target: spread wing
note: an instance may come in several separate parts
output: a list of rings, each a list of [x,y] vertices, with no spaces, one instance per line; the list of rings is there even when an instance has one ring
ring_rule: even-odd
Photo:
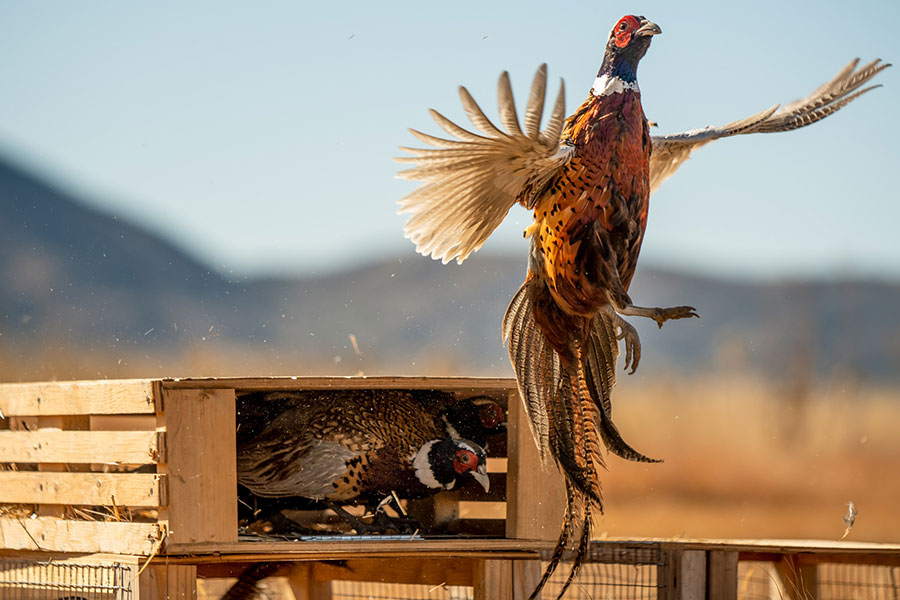
[[[454,259],[460,263],[481,247],[517,201],[528,206],[534,196],[570,157],[574,148],[559,141],[564,121],[565,95],[562,81],[557,99],[545,129],[539,130],[544,109],[547,69],[545,63],[537,70],[531,88],[523,125],[519,123],[507,71],[501,74],[498,84],[499,119],[506,131],[499,128],[488,119],[464,86],[459,88],[461,102],[471,122],[480,133],[475,133],[459,126],[433,109],[430,114],[442,129],[455,139],[438,138],[415,130],[410,130],[415,137],[433,147],[425,149],[400,147],[415,156],[394,159],[414,166],[399,173],[397,177],[427,182],[399,201],[401,213],[412,213],[404,228],[405,236],[415,243],[417,251],[446,263]]]
[[[877,59],[857,69],[859,59],[854,59],[832,79],[817,89],[807,97],[783,106],[775,106],[747,118],[718,127],[712,127],[664,136],[653,136],[652,141],[652,152],[650,166],[651,192],[655,191],[666,179],[670,177],[689,156],[692,151],[714,140],[739,134],[780,132],[794,130],[814,123],[836,112],[863,94],[881,85],[875,85],[859,89],[878,73],[891,65],[883,63]]]

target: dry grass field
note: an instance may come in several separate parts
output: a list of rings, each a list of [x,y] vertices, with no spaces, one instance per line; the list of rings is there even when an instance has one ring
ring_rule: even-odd
[[[598,529],[611,536],[672,536],[736,538],[840,538],[846,529],[842,519],[851,500],[860,514],[847,539],[862,541],[900,541],[900,389],[856,385],[841,381],[799,394],[754,380],[730,377],[726,378],[683,380],[674,378],[649,382],[621,381],[615,401],[615,415],[622,433],[639,449],[666,461],[661,464],[632,464],[613,457],[608,460],[607,509]]]

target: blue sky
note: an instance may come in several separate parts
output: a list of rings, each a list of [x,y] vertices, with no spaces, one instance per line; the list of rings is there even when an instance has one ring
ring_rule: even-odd
[[[495,114],[495,79],[508,68],[521,105],[536,66],[547,61],[551,78],[565,77],[570,111],[583,99],[594,79],[609,29],[623,13],[643,14],[663,27],[639,70],[646,114],[665,133],[725,122],[807,94],[855,56],[900,61],[900,1],[706,2],[542,2],[236,3],[6,2],[0,14],[0,152],[53,177],[107,210],[161,232],[220,269],[245,274],[323,271],[410,252],[394,202],[414,186],[394,178],[396,146],[413,143],[406,126],[438,132],[425,111],[430,106],[464,122],[455,87],[465,83],[489,114]],[[642,262],[738,277],[853,274],[900,277],[900,206],[894,172],[900,167],[900,66],[878,77],[884,86],[828,120],[799,132],[724,140],[700,150],[653,199]],[[530,216],[516,208],[482,251],[526,253],[521,233]]]

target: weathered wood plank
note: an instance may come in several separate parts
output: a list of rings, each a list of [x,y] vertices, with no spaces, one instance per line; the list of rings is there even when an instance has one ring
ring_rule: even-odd
[[[37,463],[122,464],[150,464],[159,462],[164,445],[161,441],[164,433],[153,431],[69,431],[40,430],[36,431],[0,431],[0,462]]]
[[[774,565],[783,586],[785,598],[789,600],[818,600],[818,565],[798,560],[798,556],[793,554],[780,556],[780,560],[775,561]]]
[[[565,509],[565,495],[562,477],[551,461],[543,465],[532,436],[525,412],[516,389],[508,393],[508,444],[510,455],[507,467],[506,493],[507,497],[507,538],[554,540],[558,539]]]
[[[636,537],[609,537],[594,544],[615,543],[660,543],[663,548],[707,550],[735,550],[741,552],[772,552],[780,554],[817,553],[852,554],[900,554],[900,543],[842,541],[807,539],[716,539],[694,538]]]
[[[16,471],[0,471],[0,502],[30,504],[81,505],[112,505],[136,507],[164,507],[166,499],[165,483],[162,475],[137,473],[72,473]]]
[[[289,569],[286,575],[291,590],[296,600],[332,600],[333,597],[331,581],[327,581],[317,580],[314,576],[314,565],[300,563]]]
[[[522,561],[514,561],[512,577],[513,597],[518,600],[524,600],[528,599],[537,586],[542,574],[542,566],[540,561],[536,560],[526,560]],[[541,596],[539,595],[536,600],[540,600]]]
[[[81,521],[60,519],[55,517],[39,517],[32,519],[20,519],[0,517],[0,549],[69,552],[108,553],[143,555],[150,555],[161,534],[160,526],[156,524],[125,522]]]
[[[478,560],[475,565],[473,582],[474,592],[474,600],[513,600],[513,572],[512,561],[506,560]]]
[[[0,412],[5,416],[45,416],[68,415],[117,414],[149,414],[155,411],[151,380],[99,380],[92,381],[55,382],[0,384]]]
[[[168,545],[200,542],[237,542],[237,497],[235,411],[235,393],[233,389],[200,390],[178,389],[164,391],[164,416],[167,432],[167,449],[168,463],[164,465],[168,475],[170,504],[164,518],[168,520]]]
[[[137,588],[139,593],[137,600],[196,600],[197,596],[196,576],[197,572],[196,566],[188,565],[151,565],[140,574]]]
[[[738,552],[715,550],[708,552],[708,576],[707,589],[709,598],[719,600],[738,600]]]
[[[173,554],[198,555],[216,553],[212,561],[289,560],[345,558],[349,555],[359,558],[375,558],[401,555],[412,556],[464,557],[469,558],[487,557],[502,558],[535,558],[537,553],[553,549],[554,543],[536,540],[474,539],[458,539],[374,540],[338,539],[333,541],[285,542],[263,542],[245,541],[230,543],[194,543],[168,544],[168,560],[176,560]],[[186,559],[200,564],[206,560],[201,555]]]
[[[412,557],[401,561],[390,559],[349,559],[338,564],[321,562],[315,563],[313,570],[315,579],[319,581],[341,580],[348,581],[388,581],[392,583],[435,585],[443,584],[465,586],[472,585],[473,561],[461,558],[451,558],[439,560]]]
[[[702,550],[688,550],[674,549],[667,551],[667,559],[664,566],[660,570],[665,569],[658,576],[659,580],[665,584],[661,597],[667,600],[706,600],[707,572],[707,553]]]
[[[510,378],[470,377],[395,377],[336,376],[332,377],[266,377],[244,378],[204,378],[162,379],[161,383],[164,389],[236,389],[242,391],[325,389],[331,388],[346,389],[438,389],[452,391],[508,391],[516,388],[515,380]]]

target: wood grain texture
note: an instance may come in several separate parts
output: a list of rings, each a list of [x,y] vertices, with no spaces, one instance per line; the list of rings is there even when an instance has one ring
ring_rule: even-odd
[[[332,591],[332,586],[330,581],[317,580],[314,575],[314,564],[305,563],[296,565],[287,571],[286,576],[295,600],[332,600],[333,596]]]
[[[165,505],[166,497],[164,477],[157,474],[131,473],[72,473],[16,471],[0,471],[0,502],[30,504],[81,505],[110,505],[153,508]]]
[[[507,468],[506,494],[507,498],[507,525],[506,534],[508,538],[536,539],[555,541],[559,535],[565,508],[565,496],[562,476],[548,457],[547,464],[543,464],[531,433],[518,391],[509,391],[508,408],[508,440],[509,456]]]
[[[539,552],[553,549],[554,543],[536,540],[472,539],[457,539],[373,540],[339,539],[332,541],[271,542],[242,541],[231,543],[189,543],[170,546],[166,560],[176,560],[175,555],[201,555],[215,553],[219,555],[211,558],[220,562],[225,560],[235,562],[261,560],[323,560],[335,558],[347,559],[351,555],[356,558],[409,557],[425,556],[450,558],[454,557],[475,558],[502,558],[535,559]],[[199,556],[184,560],[204,562],[205,558]]]
[[[140,574],[138,585],[139,596],[134,600],[196,600],[197,596],[196,575],[196,567],[189,565],[151,565]]]
[[[32,519],[21,519],[0,517],[0,549],[66,552],[108,553],[142,555],[149,555],[161,535],[161,528],[156,524],[125,522],[78,521],[51,517],[39,517]]]
[[[536,560],[513,561],[513,573],[512,577],[513,597],[518,600],[527,600],[536,587],[539,581],[543,571],[541,562]]]
[[[385,582],[424,585],[450,585],[467,586],[472,585],[473,561],[460,558],[452,558],[437,560],[411,557],[403,560],[387,559],[351,559],[337,563],[318,562],[314,564],[314,578],[319,581],[332,581],[330,580]]]
[[[662,599],[669,600],[706,600],[707,570],[707,553],[702,550],[689,550],[675,549],[666,551],[664,578],[660,577],[660,581],[665,583],[665,588],[660,591]]]
[[[516,382],[511,378],[467,377],[398,377],[382,376],[376,377],[349,376],[345,377],[266,377],[244,378],[201,378],[167,379],[160,380],[162,387],[167,390],[182,389],[236,389],[242,391],[325,389],[438,389],[448,391],[475,392],[492,391],[506,391],[516,389]]]
[[[0,431],[0,462],[33,463],[126,464],[152,464],[159,461],[161,450],[165,447],[160,438],[165,434],[152,431],[69,431],[39,430],[37,431]]]
[[[475,565],[473,585],[474,589],[474,600],[513,600],[513,572],[512,561],[506,560],[485,559],[477,561]]]
[[[155,411],[151,380],[100,380],[88,381],[0,384],[0,413],[6,416],[43,416],[66,415],[119,414],[151,414]]]
[[[723,600],[737,600],[738,594],[738,564],[739,554],[735,551],[728,551],[714,550],[708,552],[708,576],[707,587],[708,597]]]
[[[774,563],[776,572],[781,580],[784,595],[786,600],[818,600],[818,571],[817,564],[800,561],[798,555],[783,555]]]
[[[169,505],[165,517],[168,522],[167,544],[170,549],[181,544],[237,541],[237,494],[235,420],[235,393],[233,389],[202,390],[179,389],[164,391],[164,419],[167,436],[167,463],[162,466],[169,477]]]

